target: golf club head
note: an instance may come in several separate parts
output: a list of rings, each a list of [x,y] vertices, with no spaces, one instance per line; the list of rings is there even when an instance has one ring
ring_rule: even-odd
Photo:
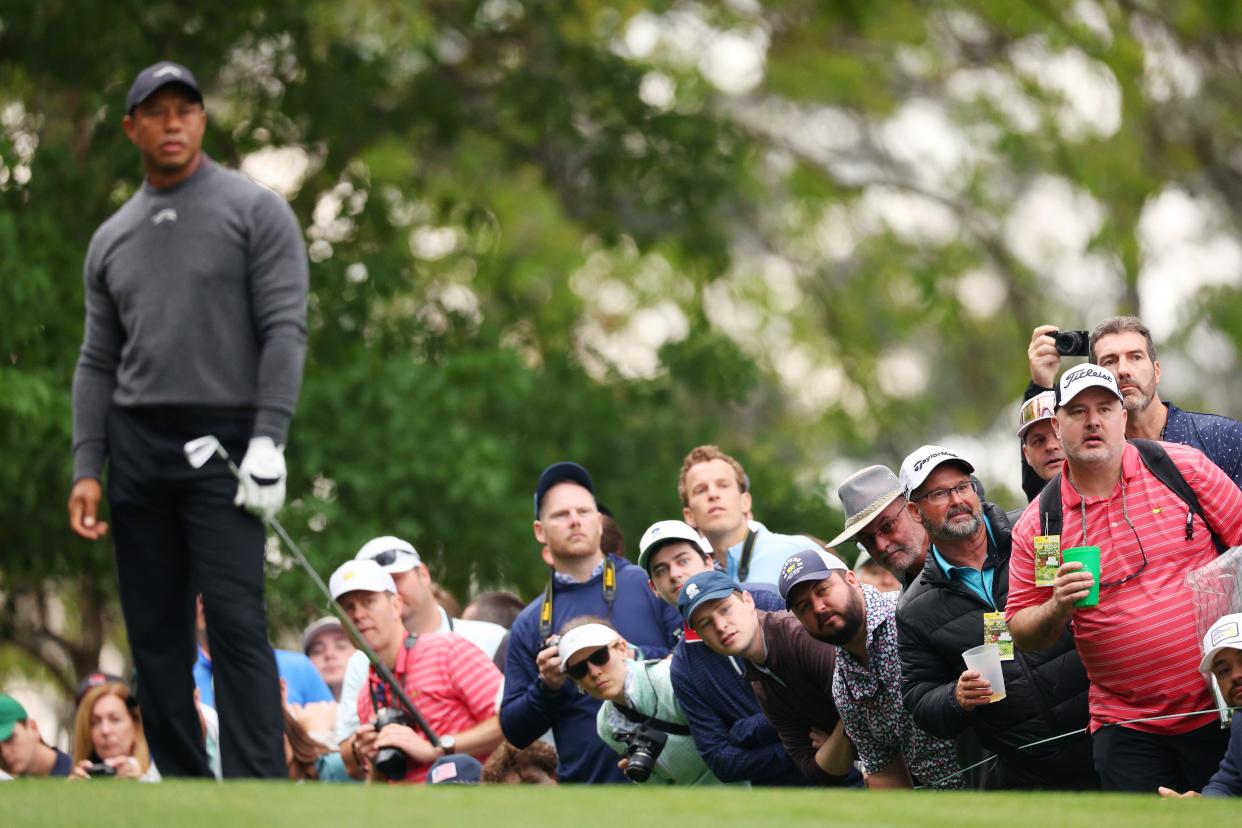
[[[221,450],[220,440],[213,435],[206,435],[185,443],[183,450],[188,463],[195,469],[202,468],[214,454]]]

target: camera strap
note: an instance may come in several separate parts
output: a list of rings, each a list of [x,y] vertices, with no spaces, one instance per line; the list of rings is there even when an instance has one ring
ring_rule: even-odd
[[[745,582],[749,573],[749,568],[754,545],[756,540],[757,534],[753,529],[749,529],[741,553],[741,557],[737,574],[737,582]]]
[[[687,725],[659,719],[652,716],[646,716],[627,706],[613,702],[615,707],[627,721],[636,724],[651,726],[670,735],[691,736],[691,731]]]
[[[613,606],[615,602],[617,590],[616,568],[611,556],[604,554],[604,570],[602,576],[602,594],[606,607],[606,618],[611,623]],[[540,643],[545,642],[553,631],[554,588],[555,576],[549,578],[545,591],[540,611]]]
[[[368,679],[373,712],[378,713],[381,709],[394,706],[392,702],[392,693],[382,678],[373,671]],[[406,637],[401,651],[398,656],[396,667],[393,671],[393,677],[399,684],[403,684],[409,651],[417,645],[418,634],[411,633]]]

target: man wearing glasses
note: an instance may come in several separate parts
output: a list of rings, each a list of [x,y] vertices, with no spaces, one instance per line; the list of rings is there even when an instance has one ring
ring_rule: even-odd
[[[924,527],[910,516],[905,495],[898,477],[886,466],[874,465],[854,473],[839,486],[838,494],[846,514],[844,530],[826,546],[833,549],[852,538],[861,544],[872,560],[894,575],[904,589],[922,572],[930,541]]]
[[[1036,587],[1033,551],[1037,536],[1042,536],[1040,506],[1031,505],[1014,528],[1015,565],[1010,571],[1009,628],[1018,647],[1046,647],[1071,630],[1091,681],[1090,709],[1095,763],[1105,790],[1148,791],[1163,785],[1180,791],[1200,789],[1211,776],[1225,747],[1225,735],[1208,715],[1189,715],[1215,709],[1199,671],[1194,603],[1185,574],[1210,562],[1216,554],[1212,531],[1229,547],[1242,543],[1242,492],[1218,466],[1195,448],[1164,442],[1159,443],[1198,499],[1202,514],[1192,514],[1184,501],[1157,478],[1126,438],[1128,412],[1112,372],[1087,364],[1065,372],[1059,381],[1055,427],[1068,458],[1059,485],[1063,522],[1057,541],[1061,550],[1084,546],[1100,548],[1099,602],[1093,607],[1074,606],[1089,593],[1093,577],[1077,562],[1062,563],[1051,587]]]
[[[1000,787],[1019,789],[1080,789],[1099,786],[1092,769],[1091,742],[1081,734],[1022,751],[1018,748],[1086,727],[1088,681],[1068,630],[1031,651],[1014,647],[1003,622],[1009,586],[1010,526],[1004,512],[992,503],[982,503],[972,480],[973,465],[950,449],[930,445],[915,450],[902,464],[900,476],[911,517],[924,526],[932,542],[922,572],[904,592],[896,610],[904,703],[921,729],[943,738],[956,738],[972,727],[980,744],[997,755],[996,781]],[[965,668],[962,652],[986,643],[999,644],[1006,696],[992,701],[993,687],[975,671]]]

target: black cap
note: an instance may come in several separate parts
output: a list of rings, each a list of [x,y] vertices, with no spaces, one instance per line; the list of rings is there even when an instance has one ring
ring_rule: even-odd
[[[126,97],[126,111],[130,112],[159,89],[169,84],[179,84],[190,90],[200,103],[203,99],[202,93],[197,81],[188,68],[170,61],[162,61],[145,68],[139,72],[132,84]]]
[[[586,489],[594,495],[593,483],[588,472],[581,465],[571,462],[558,462],[547,467],[540,476],[534,498],[534,511],[536,519],[538,519],[541,503],[548,490],[561,482],[571,482],[581,486]]]

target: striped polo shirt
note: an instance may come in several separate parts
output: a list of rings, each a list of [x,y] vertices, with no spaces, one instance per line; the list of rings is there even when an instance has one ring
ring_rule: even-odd
[[[1124,503],[1133,531],[1123,515],[1123,487],[1120,481],[1109,497],[1085,497],[1085,540],[1082,513],[1083,498],[1067,479],[1068,464],[1062,469],[1061,490],[1063,509],[1061,549],[1093,544],[1101,549],[1101,587],[1098,607],[1075,609],[1071,624],[1077,648],[1090,680],[1091,732],[1104,724],[1204,710],[1215,707],[1198,666],[1200,656],[1193,594],[1186,582],[1186,574],[1215,560],[1216,554],[1209,530],[1196,516],[1192,540],[1185,539],[1188,506],[1149,471],[1133,445],[1126,444],[1123,457]],[[1242,490],[1200,451],[1180,444],[1161,443],[1197,496],[1206,517],[1222,540],[1232,547],[1242,542]],[[1040,534],[1038,498],[1028,506],[1014,528],[1006,618],[1027,607],[1038,605],[1051,598],[1051,587],[1035,587],[1033,538]],[[1133,729],[1156,734],[1181,734],[1212,722],[1210,715],[1173,718],[1129,724]],[[1148,563],[1138,576],[1120,585],[1106,586],[1141,570],[1144,552]]]
[[[403,647],[392,672],[421,715],[438,735],[454,735],[471,728],[496,714],[496,700],[502,676],[492,661],[478,647],[455,633],[431,633],[419,635],[413,647]],[[359,693],[357,702],[360,722],[364,725],[373,719],[377,708],[399,706],[371,667],[368,678],[368,686]],[[430,766],[410,760],[404,782],[423,782]],[[480,761],[487,761],[487,753],[474,756]]]

